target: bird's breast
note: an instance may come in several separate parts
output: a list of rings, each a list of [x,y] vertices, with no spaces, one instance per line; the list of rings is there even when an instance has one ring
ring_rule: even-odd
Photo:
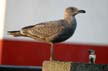
[[[55,43],[62,42],[66,40],[72,36],[74,34],[77,24],[76,23],[76,19],[75,22],[74,20],[70,26],[65,26],[64,30],[56,37],[54,38],[52,42]]]

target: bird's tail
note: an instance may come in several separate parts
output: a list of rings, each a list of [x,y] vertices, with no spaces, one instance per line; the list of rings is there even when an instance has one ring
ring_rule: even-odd
[[[19,32],[21,31],[8,31],[8,32],[9,35],[13,35],[14,37],[21,36],[23,35]]]

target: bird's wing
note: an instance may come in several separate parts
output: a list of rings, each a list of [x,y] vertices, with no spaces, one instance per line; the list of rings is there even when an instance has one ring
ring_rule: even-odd
[[[28,33],[32,35],[37,37],[42,38],[54,37],[58,35],[60,33],[61,33],[64,28],[65,27],[59,24],[60,22],[55,21],[51,21],[51,22],[42,23],[38,24],[31,28],[27,30]]]

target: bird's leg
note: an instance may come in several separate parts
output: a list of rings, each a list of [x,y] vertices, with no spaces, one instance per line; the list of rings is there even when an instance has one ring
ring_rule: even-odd
[[[50,53],[50,61],[54,60],[54,48],[53,43],[49,43],[51,44]]]

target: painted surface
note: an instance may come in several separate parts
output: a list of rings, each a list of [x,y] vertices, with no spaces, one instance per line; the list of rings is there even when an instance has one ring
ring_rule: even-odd
[[[0,65],[2,62],[2,54],[3,42],[4,41],[0,40]]]
[[[22,41],[8,40],[4,40],[3,43],[2,56],[1,60],[2,58],[2,63],[0,64],[13,65],[19,65],[23,66],[21,65],[30,66],[41,66],[43,61],[45,60],[49,60],[50,50],[50,46],[49,44],[41,43],[34,42]],[[101,64],[108,64],[108,46],[92,45],[76,44],[65,44],[61,43],[63,44],[55,44],[54,47],[55,47],[54,50],[54,58],[58,60],[68,61],[79,62],[88,62],[88,50],[90,49],[94,49],[96,52],[97,57],[96,62],[96,63]]]
[[[4,27],[5,22],[4,24],[5,20],[5,10],[6,4],[6,0],[0,0],[0,39],[4,38],[3,37]]]

